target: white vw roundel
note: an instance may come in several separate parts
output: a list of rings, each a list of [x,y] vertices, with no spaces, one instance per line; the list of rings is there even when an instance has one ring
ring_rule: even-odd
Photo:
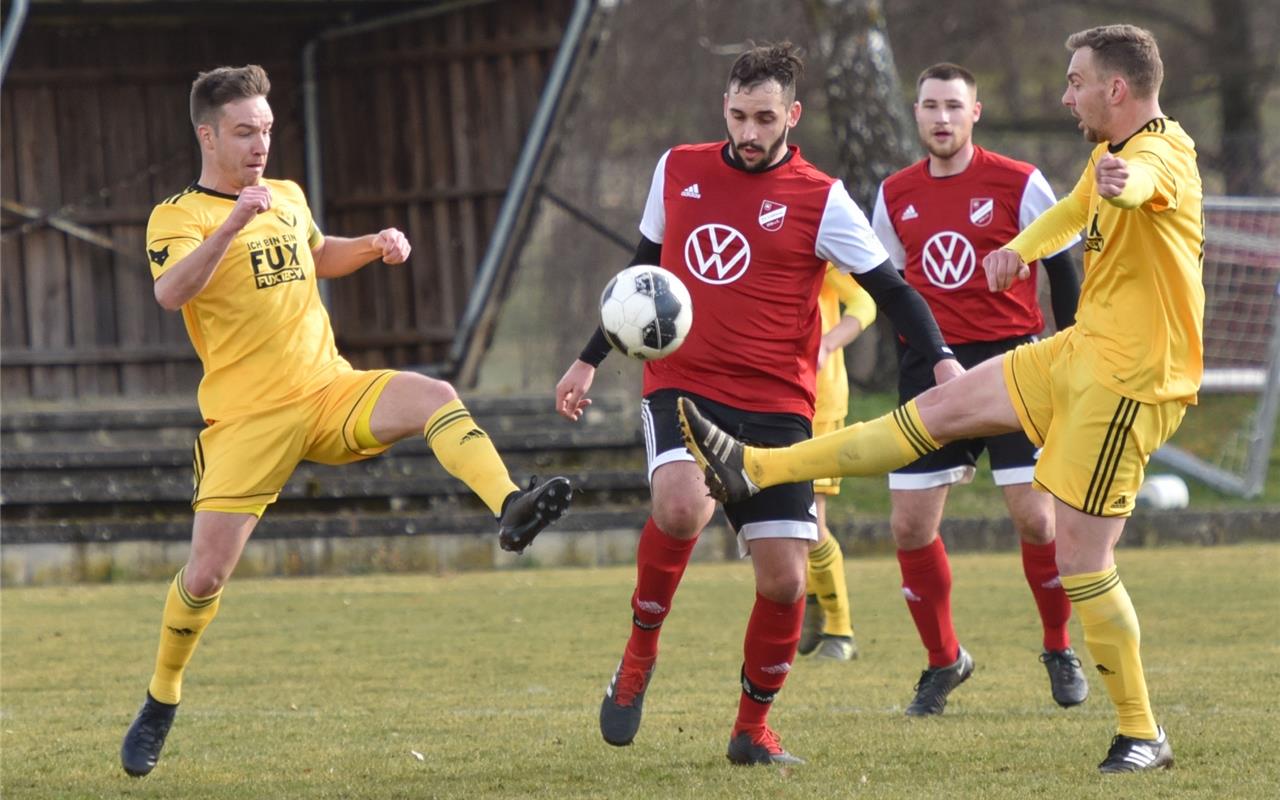
[[[729,284],[741,278],[748,269],[750,261],[750,246],[743,234],[731,227],[721,224],[711,223],[700,226],[691,233],[685,242],[684,253],[687,268],[698,279],[710,284]]]
[[[976,266],[976,255],[973,245],[962,235],[952,231],[942,231],[932,236],[925,244],[922,254],[922,267],[926,278],[933,284],[944,289],[954,289],[966,283],[973,274]]]

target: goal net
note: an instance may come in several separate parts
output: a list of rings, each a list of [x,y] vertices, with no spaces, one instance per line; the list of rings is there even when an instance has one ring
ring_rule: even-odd
[[[1205,369],[1199,406],[1190,409],[1182,427],[1172,441],[1153,455],[1155,459],[1223,492],[1248,497],[1258,496],[1263,489],[1274,437],[1280,389],[1280,198],[1216,198],[1205,198],[1206,238],[1203,277],[1206,295],[1204,327]]]

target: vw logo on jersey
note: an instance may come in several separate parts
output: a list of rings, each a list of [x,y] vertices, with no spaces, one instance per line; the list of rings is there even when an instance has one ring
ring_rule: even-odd
[[[684,249],[685,260],[688,270],[701,281],[716,285],[732,283],[742,277],[748,269],[750,261],[750,246],[745,236],[732,227],[714,223],[709,223],[696,228],[687,238]]]
[[[973,245],[962,235],[952,231],[942,231],[931,237],[925,244],[922,254],[922,265],[925,276],[932,284],[944,289],[955,289],[967,282],[974,272],[976,265],[976,255]]]

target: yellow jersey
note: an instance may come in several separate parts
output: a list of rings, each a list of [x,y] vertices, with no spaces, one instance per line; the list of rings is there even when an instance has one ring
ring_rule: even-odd
[[[841,304],[845,307],[844,315],[858,318],[864,331],[876,318],[876,306],[869,294],[849,275],[829,264],[818,299],[821,319],[821,329],[824,334],[841,320]],[[837,421],[843,422],[848,412],[848,381],[843,349],[831,353],[817,375],[814,423]]]
[[[323,242],[300,187],[292,181],[264,180],[271,193],[272,205],[243,228],[233,240],[205,288],[181,308],[186,328],[205,371],[197,396],[205,420],[221,420],[294,402],[322,388],[350,366],[338,353],[327,312],[320,300],[312,251]],[[148,222],[146,248],[154,280],[160,278],[224,223],[238,198],[193,185],[155,206]]]
[[[1204,234],[1201,179],[1197,168],[1195,144],[1176,121],[1157,117],[1124,142],[1098,144],[1073,191],[1006,245],[1028,263],[1057,249],[1082,229],[1086,230],[1084,273],[1075,328],[1091,358],[1095,379],[1120,395],[1148,404],[1177,399],[1194,403],[1203,371],[1203,318],[1205,298],[1202,277]],[[1130,176],[1121,195],[1106,201],[1096,189],[1095,164],[1108,152],[1126,161]]]

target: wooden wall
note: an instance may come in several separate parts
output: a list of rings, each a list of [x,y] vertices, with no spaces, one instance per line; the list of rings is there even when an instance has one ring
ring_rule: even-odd
[[[190,82],[199,70],[222,64],[261,63],[270,73],[276,126],[268,175],[305,182],[301,57],[303,44],[334,22],[317,17],[278,25],[248,25],[235,17],[194,26],[186,19],[152,15],[127,19],[29,18],[0,94],[0,190],[5,206],[0,244],[0,382],[4,401],[192,392],[201,374],[178,313],[164,312],[154,301],[142,242],[151,205],[196,178],[200,164],[186,109]],[[331,312],[340,347],[358,367],[405,366],[441,362],[450,344],[571,8],[572,0],[502,0],[325,43],[318,48],[325,232],[356,236],[394,225],[409,233],[415,253],[403,267],[376,266],[331,284]],[[91,243],[68,232],[82,228],[108,247]],[[55,225],[23,216],[53,214]]]

